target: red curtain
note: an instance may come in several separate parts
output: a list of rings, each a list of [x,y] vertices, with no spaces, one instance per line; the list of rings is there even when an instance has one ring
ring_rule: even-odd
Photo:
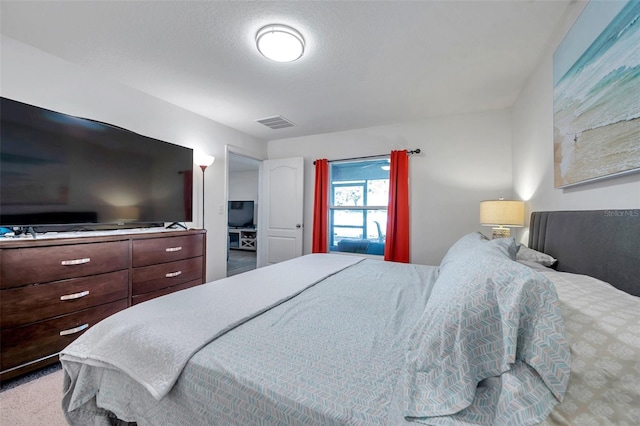
[[[312,253],[328,253],[328,216],[329,176],[328,159],[320,159],[315,161],[315,184],[314,207],[312,243]]]
[[[410,259],[409,228],[409,195],[408,172],[408,157],[406,149],[401,151],[391,151],[390,161],[389,206],[388,204],[386,238],[384,258],[385,260],[405,263],[409,263]]]

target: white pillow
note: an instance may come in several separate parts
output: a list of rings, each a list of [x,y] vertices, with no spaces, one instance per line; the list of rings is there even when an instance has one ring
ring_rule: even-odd
[[[538,263],[544,266],[550,266],[557,262],[558,260],[549,255],[529,248],[521,244],[518,249],[516,256],[516,260],[529,261]]]
[[[541,264],[536,262],[523,260],[517,260],[517,262],[530,268],[536,271],[552,271],[554,270],[549,267],[544,266]]]

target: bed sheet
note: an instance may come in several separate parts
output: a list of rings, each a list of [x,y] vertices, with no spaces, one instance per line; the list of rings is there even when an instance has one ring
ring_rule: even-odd
[[[558,272],[548,269],[540,272],[554,283],[561,305],[566,334],[570,345],[572,361],[572,370],[564,400],[556,406],[543,425],[574,425],[597,426],[613,425],[624,426],[640,425],[640,298],[628,294],[592,277]]]
[[[101,406],[126,421],[137,421],[140,426],[165,424],[178,425],[209,424],[241,425],[352,424],[405,424],[398,388],[401,384],[408,335],[424,310],[432,287],[438,275],[437,267],[366,260],[325,280],[321,285],[313,287],[285,304],[278,306],[211,342],[190,359],[173,389],[161,401],[156,401],[147,390],[118,371],[94,368],[87,365],[66,363],[77,378],[70,386],[69,394],[86,404],[67,415],[73,424],[96,424],[95,414],[107,425],[110,413],[96,407]]]

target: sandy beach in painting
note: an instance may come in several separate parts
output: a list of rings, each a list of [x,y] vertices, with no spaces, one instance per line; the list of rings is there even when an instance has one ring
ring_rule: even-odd
[[[640,1],[629,4],[554,87],[554,157],[555,187],[561,187],[599,178],[640,169]]]
[[[640,168],[640,117],[630,121],[625,121],[578,133],[567,135],[556,134],[554,147],[556,187],[566,186],[577,182],[581,182],[599,177],[603,177],[630,170]],[[562,171],[560,165],[564,165]]]

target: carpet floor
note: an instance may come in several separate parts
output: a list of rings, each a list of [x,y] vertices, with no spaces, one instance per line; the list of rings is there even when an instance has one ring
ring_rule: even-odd
[[[4,382],[0,391],[0,426],[62,426],[67,425],[61,406],[62,397],[63,375],[60,365],[56,364],[20,378]]]
[[[229,250],[229,257],[227,263],[227,276],[231,276],[251,270],[256,269],[256,251],[236,250]]]

